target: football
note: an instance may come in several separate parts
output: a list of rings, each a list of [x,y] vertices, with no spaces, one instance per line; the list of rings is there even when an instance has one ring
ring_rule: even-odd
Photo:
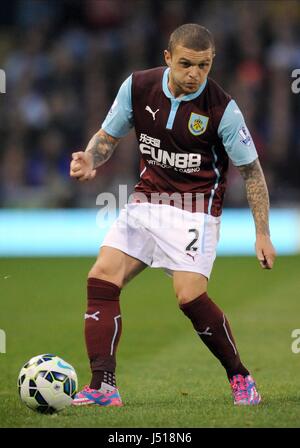
[[[74,397],[77,391],[78,385],[77,376],[73,367],[58,356],[51,354],[43,354],[31,358],[22,368],[19,374],[18,381],[18,389],[20,397],[23,403],[33,410],[41,413],[50,414],[60,411],[71,404]]]

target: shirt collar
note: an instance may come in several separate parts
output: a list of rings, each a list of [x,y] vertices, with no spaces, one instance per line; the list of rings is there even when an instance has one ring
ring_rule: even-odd
[[[181,101],[188,101],[192,100],[196,98],[201,94],[205,87],[207,83],[207,77],[205,80],[200,86],[198,90],[196,92],[177,98],[174,97],[170,91],[168,85],[168,78],[170,69],[169,67],[165,69],[162,80],[162,86],[164,94],[169,98],[174,100]]]

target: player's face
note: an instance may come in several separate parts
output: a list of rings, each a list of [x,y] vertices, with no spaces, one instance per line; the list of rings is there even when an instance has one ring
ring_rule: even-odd
[[[169,87],[172,94],[176,97],[182,95],[190,94],[196,92],[207,77],[210,71],[212,65],[214,54],[213,49],[211,48],[201,51],[197,51],[178,45],[171,53],[167,50],[164,52],[166,64],[170,67],[169,80]]]

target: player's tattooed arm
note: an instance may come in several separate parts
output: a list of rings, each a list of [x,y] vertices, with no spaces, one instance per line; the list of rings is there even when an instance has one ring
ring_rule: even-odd
[[[93,169],[94,169],[102,165],[110,158],[120,139],[113,137],[108,134],[101,128],[92,138],[88,144],[86,150],[92,154],[93,165]]]
[[[262,169],[258,159],[255,160],[255,161],[249,164],[237,167],[245,181],[248,202],[253,214],[256,228],[256,254],[262,268],[267,269],[272,269],[276,254],[275,250],[270,239],[269,216],[269,210],[270,206],[268,190]]]
[[[256,233],[270,236],[269,223],[269,207],[270,207],[268,190],[263,172],[259,160],[257,159],[250,164],[239,166],[238,168],[245,182],[247,197],[249,205],[252,211],[256,227]]]
[[[72,153],[72,158],[70,166],[70,176],[81,181],[92,180],[96,174],[96,168],[104,164],[111,156],[120,139],[111,136],[102,129],[91,138],[85,151],[80,151]]]

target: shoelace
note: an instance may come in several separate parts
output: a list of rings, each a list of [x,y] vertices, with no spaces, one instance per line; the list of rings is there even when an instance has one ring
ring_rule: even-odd
[[[95,391],[95,389],[91,389],[87,384],[86,386],[84,386],[83,390],[86,392],[90,393],[94,391]],[[101,393],[106,396],[109,396],[115,394],[115,391],[108,391],[104,394],[105,393]],[[97,392],[99,392],[98,390]]]
[[[248,398],[248,393],[246,381],[244,378],[240,379],[234,378],[233,382],[232,383],[233,394],[237,400]]]
[[[87,385],[85,385],[83,389],[85,392],[91,392],[94,390],[92,389]]]

